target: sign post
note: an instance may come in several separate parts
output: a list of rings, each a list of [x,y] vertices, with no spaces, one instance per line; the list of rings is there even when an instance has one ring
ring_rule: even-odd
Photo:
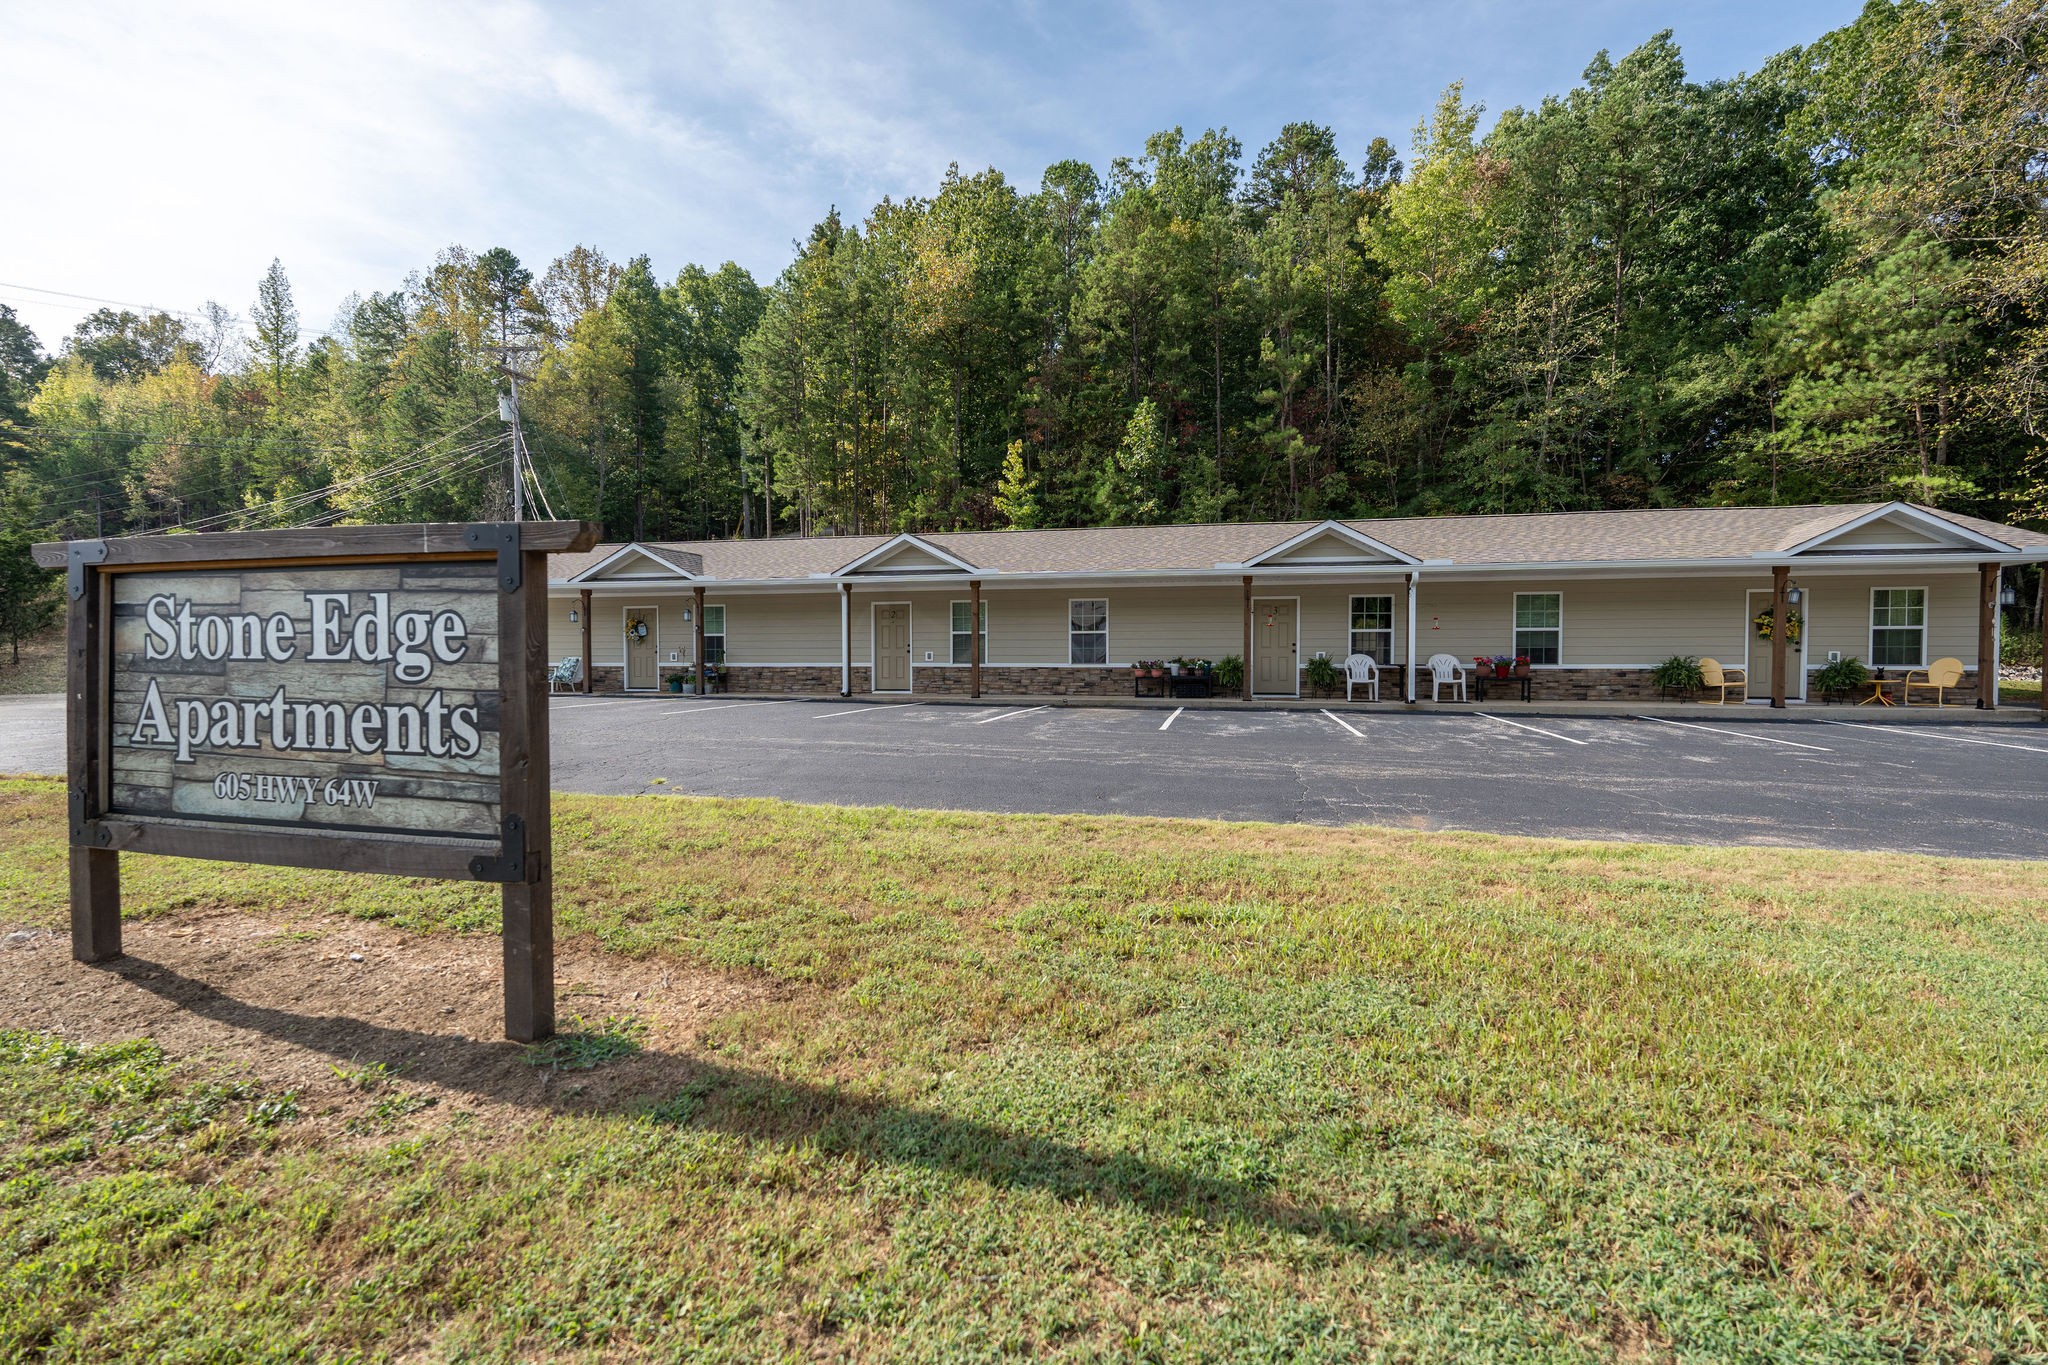
[[[36,562],[68,573],[67,696],[71,907],[74,957],[94,963],[121,955],[119,854],[133,852],[500,883],[501,887],[507,1036],[528,1042],[554,1032],[547,671],[547,555],[595,544],[597,527],[581,522],[320,528],[39,544]]]

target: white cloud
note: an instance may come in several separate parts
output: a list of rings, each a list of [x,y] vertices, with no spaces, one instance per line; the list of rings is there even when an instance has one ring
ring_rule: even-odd
[[[1854,0],[1667,1],[1663,14],[1628,0],[1380,4],[1363,6],[1027,3],[1015,9],[872,0],[857,4],[713,3],[683,7],[367,0],[326,7],[205,0],[201,4],[13,5],[0,12],[1,115],[16,132],[0,156],[13,210],[0,216],[0,281],[188,309],[211,297],[243,312],[271,256],[285,260],[309,326],[325,320],[347,293],[392,288],[449,243],[510,246],[535,268],[579,241],[622,257],[649,251],[665,276],[689,261],[736,259],[766,278],[830,203],[858,216],[880,197],[930,193],[950,160],[972,170],[993,163],[1025,187],[1054,159],[1135,153],[1157,127],[1229,125],[1253,154],[1289,118],[1330,122],[1354,156],[1375,133],[1400,143],[1444,83],[1461,75],[1495,110],[1568,85],[1598,45],[1626,47],[1673,23],[1698,75],[1723,74],[1852,16]],[[23,305],[23,293],[0,290],[54,346],[87,304]]]

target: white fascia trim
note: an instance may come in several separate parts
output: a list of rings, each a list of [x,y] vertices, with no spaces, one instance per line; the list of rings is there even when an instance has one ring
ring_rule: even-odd
[[[1903,518],[1926,528],[1932,533],[1958,538],[1981,549],[2007,553],[2017,552],[2019,547],[1996,540],[1946,519],[1932,515],[1906,503],[1894,501],[1883,505],[1829,530],[1785,549],[1758,553],[1753,557],[1768,558],[1774,555],[1792,555],[1799,554],[1876,521],[1892,517]]]
[[[698,576],[672,563],[639,543],[628,543],[597,563],[564,581],[573,584],[581,584],[628,554],[638,554],[663,566],[679,577],[688,580],[695,580]]]
[[[1413,566],[1420,562],[1416,558],[1360,532],[1340,521],[1327,519],[1235,566],[1218,566],[1247,569],[1256,567],[1320,536],[1333,535],[1362,550],[1383,556],[1400,565]]]
[[[867,564],[903,548],[914,548],[941,560],[963,572],[981,574],[984,570],[945,551],[912,533],[901,533],[884,543],[865,553],[834,571],[829,577],[840,578],[855,573]],[[930,571],[905,571],[905,577],[914,572],[931,572]]]
[[[1419,565],[1361,566],[1339,570],[1321,566],[1294,568],[1268,566],[1258,571],[1258,583],[1274,587],[1287,581],[1318,579],[1334,585],[1412,574],[1425,581],[1514,576],[1525,578],[1632,576],[1684,577],[1706,575],[1749,577],[1764,573],[1766,560],[1784,560],[1781,552],[1770,556],[1685,560],[1544,561],[1513,563],[1456,563],[1422,561]],[[1245,570],[1243,568],[1100,571],[975,571],[989,589],[1015,587],[1095,586],[1107,590],[1123,583],[1198,586],[1234,585]],[[1968,564],[1959,561],[1955,552],[1801,558],[1795,567],[1801,574],[1827,569],[1851,574],[1875,569],[1912,569],[1933,572],[1967,572],[1979,561],[2012,564],[2048,562],[2048,547],[1969,556]],[[848,579],[833,576],[762,579],[699,579],[723,590],[837,592],[845,581],[901,591],[925,588],[957,590],[963,581],[957,574],[908,574]],[[550,587],[573,587],[573,581],[555,581]]]

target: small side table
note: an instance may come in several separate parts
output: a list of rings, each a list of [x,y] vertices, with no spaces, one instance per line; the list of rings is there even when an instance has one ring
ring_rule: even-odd
[[[1885,707],[1894,707],[1898,705],[1885,692],[1885,687],[1898,680],[1874,677],[1868,680],[1868,684],[1872,690],[1872,695],[1860,701],[1857,705],[1879,704]]]
[[[1490,683],[1519,683],[1520,699],[1524,702],[1530,702],[1532,698],[1531,693],[1532,675],[1526,674],[1504,677],[1496,674],[1491,676],[1482,676],[1474,675],[1471,680],[1480,703],[1486,701]]]

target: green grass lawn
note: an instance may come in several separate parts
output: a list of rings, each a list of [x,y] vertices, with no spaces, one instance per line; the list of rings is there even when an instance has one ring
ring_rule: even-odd
[[[416,1097],[401,1075],[366,1074],[347,1129],[306,1119],[276,1080],[130,1039],[77,1047],[40,1030],[34,1000],[0,1004],[0,1357],[548,1359],[1603,1360],[2009,1360],[2048,1351],[2048,865],[1828,853],[1697,849],[1211,823],[854,810],[754,801],[560,796],[556,808],[558,930],[566,941],[772,988],[718,1019],[663,1085],[497,1123]],[[372,918],[432,945],[494,928],[495,901],[470,887],[131,858],[123,870],[133,919],[236,910]],[[56,927],[65,919],[60,785],[0,782],[0,900],[19,924]],[[616,1017],[533,1060],[627,1071],[647,1036]]]

